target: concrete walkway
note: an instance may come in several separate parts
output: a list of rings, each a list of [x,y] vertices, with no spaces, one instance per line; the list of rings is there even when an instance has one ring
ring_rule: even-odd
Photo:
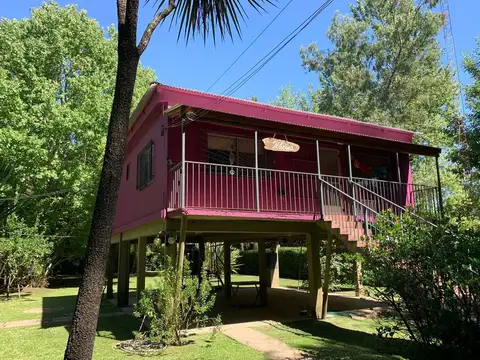
[[[243,326],[233,326],[231,327],[225,327],[221,330],[223,334],[251,348],[263,353],[271,359],[274,360],[293,360],[306,359],[306,356],[299,351],[294,349],[283,343],[273,338],[251,328]]]

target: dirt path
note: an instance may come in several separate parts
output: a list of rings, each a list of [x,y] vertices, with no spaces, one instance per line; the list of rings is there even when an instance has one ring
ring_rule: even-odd
[[[60,325],[66,325],[70,323],[72,319],[72,316],[64,316],[45,320],[39,319],[34,319],[14,321],[4,322],[0,322],[0,329],[17,327],[32,326],[38,326],[43,325],[41,326]],[[101,314],[100,317],[109,317],[114,316],[125,315],[125,312],[121,311],[122,312],[115,312],[111,313]]]
[[[224,327],[221,331],[227,336],[251,348],[263,353],[271,359],[274,360],[293,360],[306,359],[306,356],[299,351],[294,349],[283,343],[273,338],[251,328],[237,325],[238,326]]]

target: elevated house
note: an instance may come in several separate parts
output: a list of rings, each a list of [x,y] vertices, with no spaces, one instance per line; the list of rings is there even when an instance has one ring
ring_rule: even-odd
[[[441,196],[439,184],[413,184],[410,155],[434,156],[438,159],[439,149],[412,143],[413,132],[336,117],[293,110],[154,83],[145,94],[130,120],[123,175],[112,237],[113,256],[118,253],[119,278],[118,303],[124,306],[128,301],[128,247],[131,242],[138,243],[138,292],[144,287],[146,242],[158,237],[171,244],[198,243],[202,250],[205,242],[225,243],[225,265],[228,270],[230,243],[245,241],[259,243],[260,300],[267,303],[268,291],[267,266],[265,262],[265,239],[287,237],[303,237],[307,242],[311,309],[319,316],[325,310],[328,291],[328,272],[320,279],[319,246],[331,247],[332,240],[340,242],[351,252],[364,246],[363,238],[369,235],[379,212],[389,209],[400,215],[407,205],[432,211],[441,211]],[[224,281],[227,296],[231,295],[231,280],[227,269]],[[110,271],[109,291],[111,295],[112,276]]]

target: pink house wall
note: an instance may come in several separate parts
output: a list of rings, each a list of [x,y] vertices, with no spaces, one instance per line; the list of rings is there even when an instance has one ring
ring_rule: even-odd
[[[114,227],[114,234],[119,233],[162,217],[162,211],[166,208],[167,200],[167,158],[165,155],[167,152],[167,116],[158,115],[158,112],[152,111],[135,132],[129,138],[126,153],[122,178],[116,212]],[[154,144],[153,169],[153,182],[141,190],[137,189],[137,156],[151,140]],[[126,179],[126,169],[129,165],[129,180]]]

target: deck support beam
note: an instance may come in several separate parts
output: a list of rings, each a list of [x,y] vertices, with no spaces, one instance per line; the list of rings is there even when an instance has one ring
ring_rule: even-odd
[[[146,265],[146,253],[147,237],[139,237],[137,244],[137,266],[136,273],[137,278],[136,295],[137,303],[140,299],[141,294],[145,289]]]
[[[313,316],[317,318],[321,316],[322,312],[322,304],[323,298],[322,294],[321,277],[320,252],[319,253],[320,246],[319,239],[316,233],[311,234],[307,234],[306,237],[307,250],[308,270],[310,297],[309,307]]]
[[[203,238],[204,237],[199,237],[198,240],[198,246],[199,250],[198,259],[198,271],[199,281],[201,282],[203,281],[205,256],[205,242]]]
[[[224,285],[225,297],[227,298],[231,298],[232,294],[231,273],[231,244],[229,241],[225,241],[224,244]]]
[[[269,282],[269,287],[274,288],[276,288],[280,287],[279,266],[279,251],[280,245],[277,241],[277,243],[275,243],[271,250],[269,268],[270,275]]]
[[[113,299],[114,295],[113,294],[113,282],[114,278],[115,268],[117,265],[115,262],[117,256],[116,252],[118,252],[117,248],[117,244],[111,244],[110,246],[108,263],[107,268],[107,286],[106,293],[107,299]]]
[[[260,294],[260,302],[262,306],[268,305],[268,280],[269,276],[266,261],[266,257],[265,240],[263,239],[258,241],[258,262],[259,276],[260,286],[259,290]]]
[[[328,305],[329,288],[330,280],[331,263],[332,251],[332,240],[333,236],[330,232],[327,237],[326,246],[326,256],[324,276],[323,285],[323,297],[321,318],[326,320]]]
[[[354,260],[354,274],[355,292],[355,296],[360,298],[363,294],[363,275],[362,262],[359,260]]]
[[[130,247],[130,241],[122,241],[122,236],[120,236],[119,250],[118,263],[118,275],[117,298],[117,306],[122,307],[128,306],[129,302],[129,269]]]

